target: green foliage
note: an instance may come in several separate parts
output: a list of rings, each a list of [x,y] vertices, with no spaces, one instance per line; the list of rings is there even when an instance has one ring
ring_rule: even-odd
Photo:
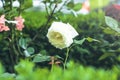
[[[97,42],[101,42],[99,40],[91,38],[92,37],[89,37],[85,39],[89,42],[93,42],[96,41]]]
[[[119,64],[119,61],[117,56],[117,54],[118,56],[120,51],[118,49],[120,45],[119,40],[120,42],[120,38],[114,34],[118,34],[115,31],[111,30],[105,22],[105,20],[104,13],[101,13],[93,12],[85,16],[83,15],[78,15],[78,17],[74,17],[73,15],[69,14],[59,14],[58,19],[66,23],[70,23],[77,31],[79,34],[79,35],[74,41],[74,43],[79,44],[71,48],[70,53],[69,55],[71,59],[76,60],[80,62],[85,65],[92,65],[98,67],[106,68],[110,68],[113,66],[111,65]],[[46,38],[46,34],[45,32],[43,36],[40,35],[35,42],[37,47],[36,50],[37,52],[35,53],[41,53],[41,51],[45,51],[45,55],[59,55],[60,57],[64,57],[65,55],[65,50],[62,51],[57,49],[50,45],[47,39]],[[25,17],[26,21],[26,26],[29,26],[29,28],[27,28],[31,30],[32,31],[30,32],[25,32],[28,33],[31,35],[35,32],[36,28],[43,27],[42,24],[46,21],[45,19],[46,15],[40,12],[34,13],[36,18],[32,18],[33,16],[33,12],[26,12],[26,13],[22,15]],[[42,21],[38,21],[41,23],[39,23],[36,21],[38,16],[41,16]],[[31,29],[35,29],[35,30],[33,30]],[[54,20],[57,21],[59,20]],[[32,23],[33,25],[30,24]],[[32,17],[29,17],[30,16]],[[35,25],[36,24],[38,25]],[[31,25],[31,28],[30,27]],[[44,52],[43,53],[44,55]],[[112,54],[114,55],[111,55]],[[103,65],[105,66],[102,66]]]
[[[118,26],[118,22],[114,19],[108,16],[105,16],[105,21],[108,26],[112,29],[119,33],[120,32],[120,28]]]
[[[32,6],[32,0],[19,0],[17,1],[21,4],[20,5],[19,7],[15,7],[14,8],[13,3],[15,0],[2,0],[3,2],[3,7],[1,12],[0,13],[0,20],[1,18],[0,22],[2,21],[3,25],[3,28],[6,27],[10,30],[6,31],[8,30],[2,31],[0,31],[1,32],[0,37],[1,42],[0,42],[1,44],[0,49],[1,47],[0,55],[0,59],[2,63],[3,63],[5,68],[8,69],[5,71],[12,72],[13,74],[14,70],[14,65],[17,64],[20,59],[21,58],[22,58],[29,55],[34,53],[34,49],[31,47],[29,47],[26,39],[20,39],[20,36],[21,37],[25,36],[23,35],[21,30],[16,29],[16,24],[20,26],[18,27],[24,27],[24,20],[22,16],[21,15],[22,12],[24,12],[24,10]],[[5,76],[9,76],[9,74],[5,74]],[[2,15],[6,16],[2,18],[1,17]],[[16,19],[17,17],[17,21],[15,21]],[[12,57],[15,56],[17,57]],[[19,17],[19,21],[18,19]],[[20,25],[19,23],[20,21]],[[19,42],[19,38],[20,40]],[[25,55],[24,53],[25,51]],[[2,20],[3,19],[3,22]]]
[[[2,74],[4,72],[3,67],[0,63],[0,74]]]
[[[64,74],[62,74],[63,70],[60,68],[56,67],[52,68],[51,72],[47,69],[34,69],[33,71],[34,65],[34,64],[27,61],[21,61],[21,63],[16,66],[15,69],[18,74],[17,73],[16,79],[19,80],[36,80],[40,79],[47,80],[54,80],[58,79],[63,80],[75,80],[79,79],[84,80],[94,80],[94,77],[96,77],[100,80],[107,80],[111,79],[115,80],[117,79],[117,75],[113,73],[110,73],[110,71],[105,71],[104,69],[100,70],[99,69],[97,70],[92,67],[88,68],[84,66],[92,65],[92,66],[105,68],[107,69],[112,68],[113,65],[119,65],[120,61],[120,51],[119,47],[120,45],[119,40],[120,42],[120,37],[117,36],[119,35],[115,35],[119,30],[118,25],[116,21],[109,17],[104,17],[104,13],[91,12],[91,13],[85,16],[83,15],[78,15],[78,17],[74,17],[73,15],[69,14],[64,14],[55,12],[54,9],[51,8],[54,3],[56,9],[57,3],[61,3],[61,0],[53,0],[55,1],[48,0],[44,0],[44,3],[50,3],[48,8],[50,12],[47,13],[39,11],[35,12],[31,10],[27,10],[23,11],[23,10],[28,8],[31,7],[31,0],[19,0],[21,4],[22,5],[18,8],[14,8],[13,9],[11,5],[8,5],[13,3],[6,0],[4,1],[6,1],[3,12],[1,12],[7,14],[7,19],[12,20],[14,19],[14,16],[19,15],[21,14],[25,19],[25,29],[23,30],[24,34],[21,33],[23,32],[18,32],[14,30],[15,25],[9,24],[10,27],[13,28],[10,32],[3,33],[0,37],[3,42],[2,41],[0,46],[1,50],[0,53],[0,58],[2,62],[5,66],[8,71],[13,72],[14,72],[13,66],[19,62],[20,58],[24,58],[26,57],[40,66],[43,62],[46,62],[46,64],[44,63],[44,66],[49,63],[51,61],[57,61],[59,57],[61,59],[60,62],[62,66],[63,64],[66,51],[57,49],[51,45],[46,37],[46,35],[48,28],[53,21],[60,21],[71,24],[77,31],[79,34],[74,41],[74,43],[78,44],[80,44],[75,46],[70,49],[70,53],[68,57],[69,58],[81,63],[83,66],[76,64],[72,63],[72,62],[67,64],[68,69],[64,71]],[[8,78],[4,76],[8,76],[11,80],[16,77],[13,77],[15,76],[7,73],[2,75],[2,79],[6,78]],[[68,5],[71,8],[76,6],[71,1]],[[25,37],[29,37],[29,39],[27,38],[22,38]],[[2,74],[3,72],[2,70],[0,73]],[[47,75],[49,76],[47,77],[43,77]],[[35,39],[36,35],[37,33],[37,39],[36,37]],[[76,74],[80,74],[78,75],[76,77]],[[116,30],[112,31],[111,29]],[[107,76],[111,76],[111,78],[109,77]],[[107,27],[109,26],[110,28]],[[60,56],[58,57],[55,56]],[[53,60],[51,59],[54,58]],[[95,73],[97,72],[98,74]]]
[[[76,65],[74,62],[70,61],[67,65],[67,69],[63,71],[63,69],[61,69],[61,68],[57,66],[53,66],[52,71],[49,70],[45,68],[35,68],[34,70],[34,65],[33,63],[26,60],[27,61],[21,61],[17,66],[16,64],[15,68],[17,72],[17,75],[13,75],[15,76],[13,77],[12,78],[13,74],[4,74],[4,76],[6,77],[2,78],[3,75],[0,75],[0,79],[3,80],[1,79],[10,80],[58,80],[56,79],[63,80],[97,80],[95,79],[100,80],[118,80],[119,78],[120,70],[119,72],[119,67],[115,66],[113,69],[108,71],[108,70],[101,69],[97,69],[97,70],[93,67],[86,67],[76,63]],[[9,77],[10,75],[11,77],[11,78]]]
[[[74,40],[74,43],[77,44],[82,45],[83,43],[86,39],[87,38],[84,38],[80,40]]]
[[[63,1],[61,0],[55,0],[52,2],[57,3],[61,3]]]
[[[69,9],[73,9],[73,10],[77,11],[81,9],[82,5],[81,3],[74,4],[73,0],[72,2],[71,0],[67,5],[67,6]]]
[[[15,68],[18,73],[19,74],[24,75],[31,74],[33,71],[34,64],[31,62],[27,61],[29,60],[22,61],[24,60],[20,61],[20,63],[19,64],[15,66]]]
[[[33,47],[29,47],[26,49],[27,53],[32,54],[35,52],[34,48]]]
[[[0,75],[0,79],[3,80],[15,80],[14,76],[15,78],[15,74],[5,73],[4,73]]]
[[[77,44],[82,45],[86,39],[88,42],[93,42],[94,41],[101,42],[98,40],[94,39],[90,37],[86,37],[88,38],[84,38],[80,40],[74,40],[74,43]]]
[[[114,30],[109,31],[105,29],[109,28],[107,24],[106,26],[104,15],[104,13],[99,13],[93,12],[88,15],[84,16],[85,15],[78,15],[78,17],[75,17],[71,15],[65,15],[59,18],[64,22],[69,23],[76,28],[76,29],[79,33],[79,36],[77,37],[79,42],[76,42],[82,44],[82,45],[73,46],[75,47],[72,49],[71,50],[70,58],[74,58],[72,59],[79,61],[85,65],[93,65],[97,67],[101,67],[110,68],[110,66],[115,64],[119,64],[119,61],[115,60],[118,58],[115,56],[119,55],[119,51],[118,53],[117,51],[120,45],[119,43],[120,39],[118,36],[119,35],[114,35],[118,33],[115,32],[113,33],[110,32]],[[84,38],[87,38],[85,42],[84,43]],[[111,33],[111,35],[110,35],[107,33]],[[114,24],[116,23],[110,22]],[[110,55],[113,54],[112,56]],[[79,40],[80,38],[80,42]],[[83,42],[82,40],[83,38]],[[92,43],[89,43],[90,42]],[[105,66],[102,66],[103,65]]]
[[[20,1],[22,5],[21,6],[22,9],[26,9],[32,7],[32,0],[18,0]]]
[[[29,47],[29,44],[31,40],[30,38],[22,38],[22,36],[19,40],[19,46],[25,50],[23,51],[26,57],[28,57],[35,52],[34,48],[33,47]]]
[[[33,47],[29,47],[25,49],[24,52],[26,57],[28,57],[35,52],[34,48]]]
[[[11,73],[5,73],[4,70],[3,66],[0,64],[0,80],[14,80],[15,74],[11,74],[13,73],[9,74]]]
[[[93,10],[97,8],[103,8],[105,6],[109,4],[109,0],[90,0],[90,5],[92,10]]]
[[[115,54],[113,53],[105,53],[98,59],[101,60],[102,60],[106,58],[111,56],[115,56]]]
[[[73,9],[76,11],[80,10],[82,6],[82,4],[80,3],[78,3],[74,5]]]
[[[108,27],[106,28],[104,28],[103,32],[107,34],[114,35],[112,34],[116,35],[119,33],[115,33],[117,32],[112,29]]]
[[[72,8],[74,7],[74,5],[73,1],[72,1],[68,3],[67,6],[67,7]]]
[[[25,19],[25,22],[27,29],[32,29],[30,28],[34,29],[38,28],[42,26],[43,26],[43,23],[44,25],[47,19],[46,18],[46,13],[45,12],[41,12],[37,11],[35,12],[29,11],[31,12],[27,11],[29,12],[25,12],[22,14]],[[38,18],[39,18],[39,19],[38,20]]]
[[[46,56],[38,54],[34,57],[33,62],[39,62],[50,61],[51,59],[50,60],[51,57],[50,56]]]
[[[20,37],[19,42],[20,47],[23,47],[21,48],[26,49],[28,45],[27,39],[21,38]]]

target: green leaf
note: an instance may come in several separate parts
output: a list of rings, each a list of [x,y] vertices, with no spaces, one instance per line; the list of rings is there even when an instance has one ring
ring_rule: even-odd
[[[117,32],[112,29],[108,27],[104,29],[103,32],[107,34],[117,34],[115,33]]]
[[[50,56],[45,56],[38,54],[40,55],[36,55],[33,60],[33,62],[39,62],[50,61]]]
[[[90,51],[86,49],[80,47],[76,49],[80,52],[81,55],[81,53],[86,54],[90,54]]]
[[[106,58],[111,56],[115,56],[115,54],[113,53],[105,53],[98,59],[101,60],[102,60]]]
[[[40,51],[40,52],[42,55],[46,55],[47,53],[47,51],[43,49],[43,50]]]
[[[25,39],[24,38],[20,38],[19,41],[20,48],[21,47],[24,49],[28,48],[27,47],[27,43]]]
[[[120,33],[120,28],[118,26],[118,22],[114,19],[108,16],[105,16],[105,21],[108,26],[119,33]]]
[[[4,71],[2,64],[0,62],[0,73],[1,75]]]
[[[80,8],[82,7],[82,4],[80,3],[78,3],[74,5],[73,10],[77,11],[81,9]]]
[[[32,47],[28,47],[28,48],[24,50],[25,56],[28,57],[35,52],[34,48]]]
[[[84,38],[80,40],[74,40],[74,43],[77,44],[82,45],[86,39],[87,38]]]
[[[35,51],[33,47],[29,47],[26,49],[29,54],[33,54]]]
[[[28,43],[31,41],[32,41],[31,38],[25,38],[27,44]]]
[[[67,6],[67,7],[72,8],[74,7],[74,3],[72,1],[68,3]]]
[[[32,7],[32,0],[25,0],[21,2],[23,10],[24,9],[26,9]]]
[[[1,75],[0,74],[0,78],[6,80],[14,80],[14,79],[16,75],[13,73],[14,74],[9,73],[5,73]]]
[[[92,41],[101,42],[99,40],[91,38],[92,37],[88,37],[85,39],[89,42],[94,42]]]
[[[63,1],[61,0],[55,0],[54,3],[61,3]]]
[[[55,58],[64,60],[64,58],[63,58],[58,55],[56,55]]]
[[[52,1],[48,0],[43,0],[42,2],[46,3],[50,3]]]
[[[119,55],[116,59],[119,61],[120,61],[120,57]]]
[[[26,59],[26,60],[21,60],[19,63],[19,64],[15,65],[15,69],[17,73],[20,75],[23,75],[25,77],[26,76],[27,77],[27,75],[29,76],[29,74],[32,74],[33,73],[33,67],[34,67],[34,64],[28,60]],[[23,79],[15,79],[15,80],[23,80]],[[19,77],[19,76],[16,76],[16,77]],[[28,78],[27,78],[28,79]],[[25,79],[24,79],[25,80]],[[30,80],[30,79],[29,80]]]

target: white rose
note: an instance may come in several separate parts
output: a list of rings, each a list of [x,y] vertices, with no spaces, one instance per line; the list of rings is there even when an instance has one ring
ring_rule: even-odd
[[[73,42],[73,38],[77,36],[78,34],[74,28],[69,24],[67,24],[60,22],[53,22],[51,26],[48,30],[47,36],[49,40],[50,43],[57,48],[62,49],[70,46]]]

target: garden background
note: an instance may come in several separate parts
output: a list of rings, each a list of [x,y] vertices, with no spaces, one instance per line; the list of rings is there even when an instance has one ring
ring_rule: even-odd
[[[90,11],[87,15],[81,14],[76,14],[82,7],[82,3],[74,3],[74,0],[65,0],[65,4],[63,0],[43,0],[41,3],[45,6],[42,10],[40,5],[33,7],[33,3],[32,0],[16,0],[20,3],[17,5],[13,5],[15,0],[1,0],[2,2],[0,10],[0,16],[1,14],[0,23],[0,29],[4,26],[9,28],[11,30],[0,30],[0,62],[1,62],[0,67],[0,79],[3,80],[119,80],[120,78],[120,70],[119,72],[120,66],[120,34],[119,23],[120,19],[119,17],[120,11],[120,6],[116,8],[117,2],[111,2],[108,0],[88,0],[90,3]],[[75,37],[71,46],[63,49],[56,48],[55,46],[51,45],[47,36],[48,30],[54,21],[59,22],[68,23],[73,26],[79,35]],[[22,21],[18,24],[22,24],[22,29],[16,27],[17,23],[15,21],[20,20]],[[2,22],[3,18],[2,15],[6,16],[5,17],[5,23]],[[63,3],[62,7],[58,8],[58,4]],[[67,11],[63,13],[63,8],[67,9]]]

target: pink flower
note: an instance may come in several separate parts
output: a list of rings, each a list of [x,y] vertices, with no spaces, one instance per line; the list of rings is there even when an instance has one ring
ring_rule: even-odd
[[[4,19],[5,15],[2,15],[0,18],[0,32],[5,31],[6,31],[10,30],[8,26],[5,26],[5,17]]]
[[[3,24],[5,25],[5,17],[4,19],[5,15],[2,15],[0,18],[0,25]]]
[[[3,29],[5,31],[9,31],[10,30],[8,26],[4,26]]]
[[[8,26],[2,25],[0,25],[0,32],[5,31],[9,31],[10,30]]]
[[[21,17],[23,16],[18,16],[20,17],[15,17],[15,21],[17,21],[16,28],[17,30],[22,31],[23,27],[24,29],[24,23],[23,25],[24,21],[25,20]]]

